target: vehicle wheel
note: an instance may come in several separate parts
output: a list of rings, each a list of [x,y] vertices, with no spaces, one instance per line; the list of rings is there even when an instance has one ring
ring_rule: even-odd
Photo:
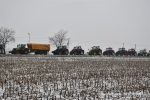
[[[61,51],[60,53],[59,51],[59,55],[62,55]]]
[[[81,52],[81,55],[85,54],[83,53],[85,52]]]
[[[28,52],[26,51],[23,53],[28,54]]]
[[[98,51],[98,55],[101,55],[100,51],[99,53]]]
[[[29,49],[26,48],[24,51],[24,54],[28,54],[29,53]]]
[[[72,54],[77,55],[77,53],[75,52]]]
[[[68,55],[68,53],[70,52],[66,51],[66,55]]]

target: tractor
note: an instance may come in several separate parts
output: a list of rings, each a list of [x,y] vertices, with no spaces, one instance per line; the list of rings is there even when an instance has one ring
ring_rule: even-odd
[[[104,56],[114,56],[115,55],[115,51],[110,47],[108,48],[106,48],[106,49],[103,53]]]
[[[102,55],[102,49],[101,51],[100,46],[93,46],[92,49],[87,53],[90,55]]]
[[[142,49],[144,50],[140,50],[138,54],[138,56],[143,56],[144,57],[148,55],[147,51],[145,50],[147,49]]]
[[[127,56],[128,53],[126,49],[124,48],[119,48],[117,52],[116,51],[116,56]]]
[[[133,49],[129,49],[128,52],[128,56],[137,56],[137,54],[136,50],[132,48]]]
[[[18,43],[17,48],[13,48],[11,52],[10,50],[9,53],[14,54],[28,54],[29,53],[29,49],[27,47],[26,49],[26,44],[19,44]]]
[[[69,53],[69,49],[68,51],[67,46],[58,46],[56,50],[55,50],[51,52],[55,55],[68,55]]]
[[[70,51],[70,55],[84,55],[84,50],[80,47],[82,46],[76,46]]]

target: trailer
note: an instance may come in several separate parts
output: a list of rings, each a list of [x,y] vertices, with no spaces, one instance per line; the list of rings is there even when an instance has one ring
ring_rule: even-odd
[[[29,52],[35,52],[35,54],[42,54],[47,55],[47,54],[50,50],[50,45],[48,44],[37,44],[29,43],[31,44],[27,44],[27,46],[29,50]]]

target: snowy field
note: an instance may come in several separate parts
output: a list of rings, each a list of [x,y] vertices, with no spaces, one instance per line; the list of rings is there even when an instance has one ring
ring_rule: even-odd
[[[65,57],[43,56],[1,56],[0,59],[0,100],[150,100],[150,58],[113,57]]]

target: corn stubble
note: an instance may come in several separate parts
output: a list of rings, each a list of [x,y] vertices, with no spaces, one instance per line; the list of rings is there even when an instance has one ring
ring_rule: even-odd
[[[136,59],[138,60],[133,60],[129,58],[122,59],[122,60],[110,58],[111,59],[100,58],[102,59],[81,59],[71,58],[67,61],[68,58],[46,57],[2,57],[0,60],[0,99],[3,100],[149,100],[150,98],[150,59],[146,60]]]

